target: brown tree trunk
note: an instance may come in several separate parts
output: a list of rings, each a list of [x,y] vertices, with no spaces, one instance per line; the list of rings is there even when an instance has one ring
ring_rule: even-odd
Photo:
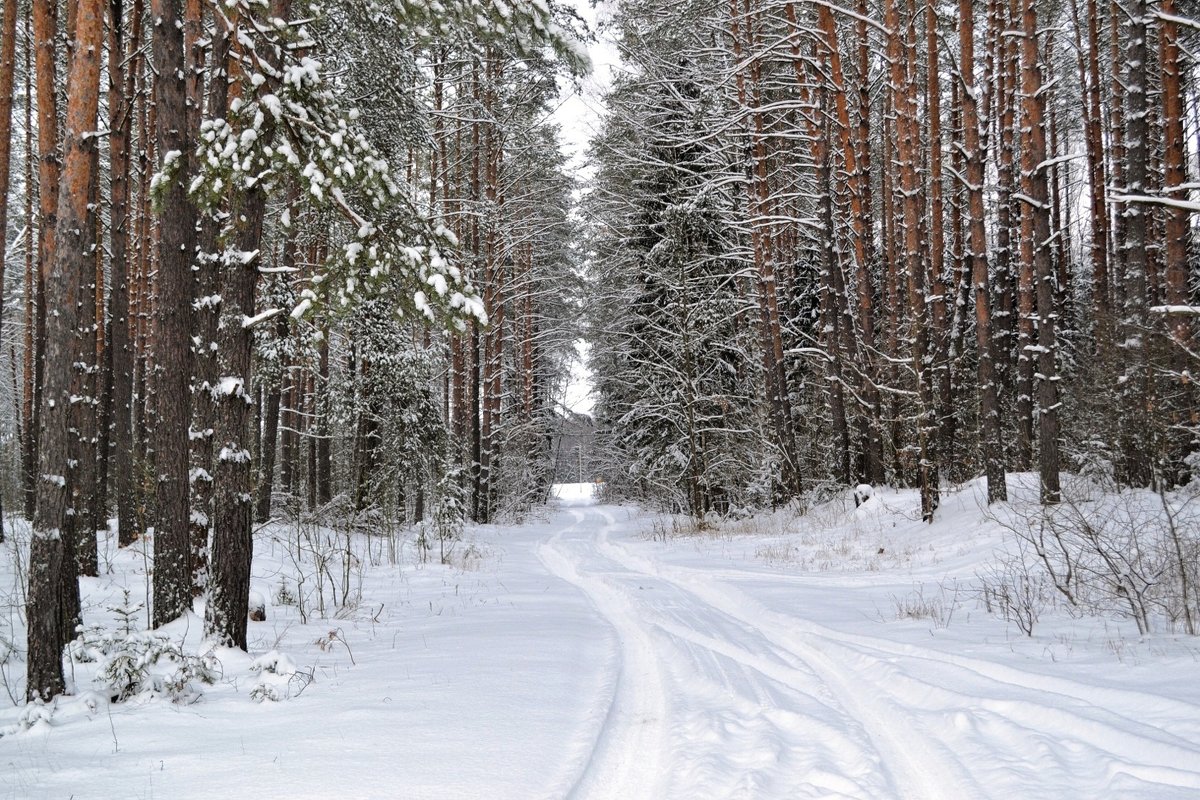
[[[974,76],[974,24],[972,0],[959,0],[960,72],[964,87],[961,94],[969,221],[967,232],[975,306],[980,437],[987,484],[988,503],[1007,500],[1000,417],[993,353],[994,344],[991,327],[985,215],[983,193],[985,174],[980,132],[977,92]]]
[[[38,152],[39,229],[37,295],[34,351],[37,355],[35,361],[33,417],[30,425],[29,464],[40,464],[39,448],[42,426],[40,418],[43,410],[46,335],[46,282],[54,261],[54,252],[60,172],[58,149],[57,55],[58,23],[58,9],[56,0],[34,0],[32,8],[33,32],[37,42],[36,61]],[[38,473],[35,468],[28,475],[27,513],[30,518],[34,518],[34,501],[37,491],[34,479]]]
[[[28,626],[27,699],[48,699],[64,691],[61,650],[74,633],[74,628],[63,629],[63,583],[75,583],[74,566],[66,557],[66,538],[63,534],[68,498],[69,465],[72,365],[76,353],[74,341],[83,286],[92,276],[91,248],[94,243],[88,235],[87,217],[96,139],[93,135],[98,114],[103,7],[101,0],[79,0],[72,67],[69,73],[63,180],[58,204],[53,269],[55,280],[47,281],[48,302],[57,312],[47,320],[47,338],[43,358],[46,363],[38,468],[38,495],[30,550],[27,610]]]
[[[1160,42],[1162,70],[1162,94],[1164,194],[1168,199],[1182,201],[1190,197],[1184,185],[1187,181],[1187,145],[1184,126],[1185,100],[1178,24],[1171,19],[1178,15],[1176,0],[1162,0]],[[1190,234],[1188,210],[1171,206],[1166,208],[1165,253],[1166,283],[1166,303],[1170,305],[1188,305],[1188,259]],[[1179,315],[1171,319],[1170,333],[1179,345],[1190,341],[1191,327],[1187,315]]]
[[[911,360],[917,386],[918,404],[916,425],[919,451],[918,473],[923,521],[931,522],[939,502],[938,468],[936,452],[936,423],[931,370],[927,361],[930,349],[926,294],[927,270],[921,255],[920,220],[924,212],[924,199],[917,173],[917,152],[919,140],[914,78],[906,66],[904,54],[908,45],[904,40],[900,16],[895,0],[885,0],[885,24],[888,29],[888,58],[890,62],[890,90],[895,98],[897,133],[896,151],[902,201],[904,266],[908,279],[908,298],[912,343]]]
[[[37,246],[35,240],[34,196],[33,101],[33,39],[31,20],[26,17],[24,31],[25,35],[24,62],[26,76],[24,106],[25,138],[24,156],[25,170],[24,217],[27,221],[25,255],[24,308],[24,356],[22,409],[23,433],[21,444],[22,474],[21,484],[25,518],[33,520],[35,499],[33,478],[36,470],[33,445],[36,440],[35,363],[39,357],[34,347],[41,345],[35,341],[35,335],[40,279],[37,273]]]
[[[154,361],[160,368],[155,377],[154,473],[156,477],[156,502],[152,621],[158,628],[191,610],[192,557],[189,533],[189,433],[191,419],[190,376],[190,339],[192,332],[192,269],[196,213],[187,193],[190,172],[187,97],[181,0],[152,0],[154,65],[156,75],[157,137],[161,168],[171,176],[160,203],[157,296],[155,304]]]
[[[129,258],[130,142],[132,126],[132,101],[135,85],[133,67],[126,73],[125,66],[140,46],[142,0],[135,0],[132,10],[132,33],[127,50],[124,44],[123,0],[110,0],[109,64],[110,184],[110,272],[109,311],[110,329],[107,352],[109,389],[107,393],[112,422],[108,456],[113,459],[119,545],[127,546],[133,542],[136,531],[134,507],[134,471],[132,429],[132,354],[129,318]]]
[[[492,216],[486,220],[487,229],[484,244],[485,272],[484,303],[490,321],[484,336],[481,387],[483,393],[480,428],[480,449],[481,501],[479,522],[490,522],[495,510],[499,433],[503,349],[507,285],[508,257],[501,255],[498,229],[503,199],[499,186],[502,151],[501,134],[496,124],[489,124],[485,131],[485,172],[484,185],[488,207]],[[490,58],[488,62],[485,108],[493,110],[497,102],[495,87],[502,74],[498,59]]]
[[[748,134],[752,153],[747,190],[752,219],[751,233],[756,275],[756,292],[759,309],[760,338],[767,399],[782,466],[781,484],[785,499],[800,490],[802,481],[795,446],[783,353],[781,321],[778,306],[778,292],[774,255],[768,228],[770,212],[770,192],[767,173],[767,158],[763,114],[756,109],[752,111],[751,92],[757,94],[759,87],[756,77],[757,58],[751,60],[750,82],[742,69],[737,70],[736,79],[739,108],[747,115],[751,124]],[[738,0],[731,0],[730,12],[734,62],[741,63],[745,51],[755,52],[751,0],[744,0],[744,15],[739,12]],[[756,107],[761,105],[755,96],[752,104]]]
[[[1110,66],[1109,73],[1109,94],[1105,106],[1108,110],[1106,136],[1109,170],[1109,185],[1113,186],[1117,194],[1127,187],[1127,157],[1125,107],[1127,102],[1123,70],[1124,60],[1121,51],[1121,26],[1126,13],[1118,0],[1112,0],[1108,5]],[[1125,303],[1125,266],[1127,243],[1125,215],[1120,205],[1116,207],[1110,221],[1109,263],[1110,299],[1112,311],[1119,315]],[[1114,335],[1119,327],[1114,324]]]
[[[858,126],[851,125],[836,24],[832,10],[826,6],[819,6],[818,12],[829,76],[833,88],[835,116],[841,147],[851,222],[855,268],[857,330],[847,334],[854,347],[850,354],[861,376],[859,391],[865,405],[860,431],[863,452],[862,479],[872,484],[883,483],[883,445],[880,424],[880,394],[876,383],[874,313],[874,288],[869,263],[873,255],[873,223],[869,206],[870,180],[866,139],[869,135],[869,107],[860,108]],[[785,7],[791,28],[798,28],[793,6],[789,2]],[[847,294],[845,304],[851,302]],[[797,51],[794,46],[794,64]]]
[[[1119,216],[1124,235],[1122,285],[1124,296],[1121,338],[1125,341],[1123,399],[1127,412],[1122,415],[1122,450],[1125,478],[1131,485],[1146,486],[1152,481],[1153,435],[1147,413],[1153,404],[1147,349],[1148,247],[1147,227],[1150,223],[1144,203],[1124,202]],[[1125,132],[1125,194],[1138,196],[1146,194],[1149,172],[1148,123],[1147,16],[1149,12],[1147,0],[1126,0],[1120,12],[1126,28],[1125,74],[1122,83],[1126,101]]]
[[[253,330],[243,323],[254,315],[259,262],[257,257],[244,262],[240,259],[225,259],[221,272],[221,319],[218,336],[219,371],[223,385],[216,395],[217,409],[214,437],[218,453],[214,474],[214,526],[208,600],[205,615],[204,635],[221,643],[245,650],[251,564],[253,553],[252,519],[253,513],[253,475],[250,448],[253,436],[249,428]],[[245,192],[235,230],[237,251],[244,253],[261,253],[264,217],[267,197],[261,181]],[[291,0],[273,0],[269,13],[273,18],[289,19]],[[228,60],[231,80],[238,81],[237,60],[241,53]],[[270,123],[259,131],[268,141],[275,134]]]
[[[1108,324],[1110,311],[1109,262],[1109,210],[1107,202],[1107,175],[1102,127],[1101,81],[1099,63],[1099,13],[1096,0],[1087,0],[1086,14],[1087,42],[1086,52],[1079,44],[1080,23],[1078,17],[1077,2],[1072,2],[1081,66],[1081,83],[1087,86],[1084,101],[1085,138],[1088,166],[1091,227],[1092,297],[1092,308],[1097,326]]]
[[[995,85],[994,98],[998,140],[996,151],[997,172],[996,231],[994,253],[993,323],[992,328],[995,341],[993,352],[997,378],[1002,390],[1003,402],[1011,402],[1014,383],[1015,340],[1017,323],[1016,295],[1013,271],[1013,211],[1012,198],[1015,191],[1015,127],[1017,63],[1014,38],[1006,33],[1012,28],[1008,0],[993,0],[989,22],[992,43]]]
[[[928,128],[929,210],[929,297],[932,304],[929,335],[931,383],[936,389],[933,404],[937,458],[948,459],[953,451],[956,418],[953,400],[953,373],[949,347],[950,336],[945,279],[945,251],[942,135],[938,16],[934,2],[926,2],[926,66],[927,80],[926,93]]]
[[[259,523],[266,523],[271,518],[274,477],[278,445],[281,396],[280,385],[276,381],[267,389],[262,416],[263,431],[259,453],[259,477],[257,506],[255,521]]]
[[[1046,100],[1042,83],[1037,6],[1036,0],[1023,0],[1021,54],[1023,80],[1022,91],[1022,185],[1025,207],[1022,214],[1023,257],[1027,247],[1032,249],[1032,264],[1022,264],[1022,276],[1030,268],[1036,281],[1037,345],[1021,355],[1031,364],[1037,351],[1038,446],[1041,499],[1043,503],[1056,503],[1060,499],[1057,383],[1054,276],[1051,249],[1050,196],[1048,186],[1045,117]]]
[[[94,577],[98,571],[98,558],[95,521],[90,515],[96,490],[97,460],[96,456],[97,408],[96,367],[97,327],[96,308],[98,286],[95,279],[97,257],[102,250],[97,239],[99,196],[99,175],[98,148],[92,146],[89,150],[93,163],[89,169],[90,181],[87,187],[87,213],[83,234],[91,245],[83,271],[76,332],[74,337],[75,353],[73,364],[71,438],[68,457],[73,467],[68,479],[69,511],[64,524],[64,536],[73,539],[76,564],[79,575]]]
[[[202,596],[207,584],[212,511],[213,431],[215,412],[214,392],[220,378],[217,361],[219,308],[220,216],[210,212],[200,217],[196,250],[194,297],[195,345],[192,350],[193,380],[193,413],[189,440],[191,466],[189,536],[192,560],[191,590],[194,597]],[[188,19],[185,29],[185,48],[189,60],[188,87],[190,109],[188,129],[198,136],[205,53],[201,10],[196,0],[188,0]],[[230,48],[230,34],[221,15],[216,15],[209,59],[207,110],[209,118],[224,118],[227,112],[229,87],[226,65]]]
[[[319,507],[328,504],[332,498],[332,467],[330,441],[332,433],[329,426],[327,412],[319,400],[313,409],[318,416],[317,463],[316,468],[317,500]],[[319,346],[319,371],[320,379],[316,385],[325,390],[329,385],[330,374],[329,369],[329,352],[328,335],[323,337]]]

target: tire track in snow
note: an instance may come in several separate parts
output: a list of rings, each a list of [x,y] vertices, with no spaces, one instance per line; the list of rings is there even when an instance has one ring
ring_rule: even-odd
[[[865,732],[877,754],[897,797],[915,800],[957,800],[971,794],[966,790],[971,784],[962,765],[943,756],[893,705],[868,683],[850,681],[844,674],[844,668],[816,648],[775,641],[757,620],[719,606],[690,587],[673,580],[649,563],[612,544],[608,537],[616,522],[608,511],[598,509],[607,522],[595,538],[595,547],[600,553],[636,574],[663,581],[693,596],[713,612],[736,621],[754,630],[768,650],[777,646],[799,659],[832,694],[839,707]],[[709,639],[710,648],[753,668],[772,679],[803,691],[803,675],[798,682],[794,670],[776,668],[769,660],[743,651],[743,658],[717,641]]]
[[[928,661],[942,668],[953,668],[994,683],[1059,698],[1047,704],[1021,700],[990,700],[981,698],[974,704],[1023,731],[1073,739],[1108,755],[1113,769],[1152,783],[1200,790],[1200,773],[1179,767],[1195,761],[1196,751],[1187,741],[1163,741],[1166,735],[1130,716],[1123,721],[1147,731],[1142,736],[1123,726],[1113,726],[1086,714],[1060,707],[1063,697],[1084,708],[1119,717],[1115,712],[1094,706],[1097,699],[1117,701],[1136,709],[1195,706],[1135,691],[1082,685],[1066,679],[1028,674],[1012,667],[872,637],[843,633],[810,621],[773,611],[735,588],[711,579],[706,571],[661,566],[609,540],[605,530],[598,541],[599,548],[626,568],[675,586],[722,613],[756,629],[776,645],[792,653],[834,683],[840,682],[851,694],[851,705],[869,716],[889,706],[904,714],[899,695],[894,690],[897,657]],[[945,696],[967,697],[941,685],[901,672],[899,678]],[[868,704],[855,703],[853,693],[872,695]],[[883,716],[888,720],[912,728],[894,712]],[[947,793],[921,793],[917,784],[915,797],[955,796]],[[860,680],[851,686],[843,676],[848,673],[857,675]],[[967,770],[960,764],[952,771],[964,776]],[[830,648],[848,653],[850,657],[833,655]],[[912,746],[919,743],[909,738],[900,744]],[[814,639],[822,642],[821,647],[810,643]],[[890,734],[885,730],[885,748]]]
[[[621,592],[609,586],[601,579],[581,572],[578,563],[562,544],[563,531],[541,544],[537,554],[544,565],[555,575],[579,588],[616,632],[620,648],[619,665],[614,692],[595,742],[585,762],[582,773],[567,796],[581,800],[629,800],[640,797],[660,797],[664,776],[662,765],[665,760],[669,708],[663,685],[662,667],[649,634],[638,622],[635,607]],[[574,510],[575,529],[582,523],[584,516]],[[605,524],[612,525],[614,521],[606,515]]]

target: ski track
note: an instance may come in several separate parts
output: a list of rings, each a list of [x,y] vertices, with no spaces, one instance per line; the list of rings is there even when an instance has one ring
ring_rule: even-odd
[[[1028,673],[1004,664],[836,630],[768,607],[731,584],[743,576],[735,570],[705,570],[660,564],[609,538],[619,525],[609,508],[572,509],[573,523],[540,545],[537,556],[552,573],[580,589],[617,634],[611,694],[569,796],[573,798],[772,797],[943,798],[1006,797],[1041,786],[1045,771],[1079,769],[1084,757],[1103,757],[1108,774],[1093,776],[1098,783],[1128,778],[1143,790],[1183,793],[1200,787],[1200,727],[1194,737],[1158,728],[1155,719],[1200,719],[1200,707],[1137,691],[1092,686],[1061,678]],[[745,573],[750,584],[762,575]]]
[[[653,790],[661,776],[660,759],[665,751],[663,742],[668,710],[662,683],[662,666],[646,630],[637,623],[635,609],[626,599],[598,578],[581,572],[578,563],[561,543],[564,534],[577,529],[585,517],[574,510],[575,524],[539,547],[538,556],[551,572],[580,588],[616,632],[620,646],[619,669],[597,740],[586,760],[582,774],[567,796],[583,798],[632,798]]]

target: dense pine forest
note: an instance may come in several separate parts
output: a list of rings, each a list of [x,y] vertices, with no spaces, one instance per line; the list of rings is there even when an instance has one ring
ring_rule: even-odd
[[[1193,192],[1200,186],[1200,91],[1192,55],[1200,45],[1200,6],[1180,0],[921,2],[914,0],[626,0],[604,3],[602,34],[621,55],[581,179],[563,154],[554,112],[589,68],[584,42],[594,35],[575,11],[552,2],[510,0],[4,0],[0,22],[1,456],[4,511],[33,523],[27,566],[27,698],[50,698],[66,690],[62,654],[81,622],[79,578],[98,574],[97,531],[153,542],[152,626],[171,623],[203,597],[205,637],[245,650],[254,528],[277,519],[352,519],[361,530],[429,521],[435,529],[520,519],[546,500],[565,457],[580,480],[601,480],[609,498],[647,501],[700,519],[808,503],[848,486],[917,487],[922,520],[935,521],[942,492],[984,475],[989,503],[1007,500],[1009,473],[1035,473],[1042,504],[1071,501],[1063,475],[1164,493],[1193,480],[1200,422]],[[563,402],[578,340],[588,341],[596,404],[593,428]],[[1185,533],[1166,562],[1192,628],[1198,537]]]
[[[917,3],[910,0],[857,0],[853,2],[633,2],[618,3],[611,26],[626,66],[607,98],[604,127],[592,145],[596,181],[584,204],[594,288],[591,326],[601,429],[609,432],[609,485],[637,496],[665,497],[695,515],[776,504],[815,489],[864,483],[920,487],[923,518],[935,518],[941,488],[986,474],[989,500],[1006,499],[1005,471],[1037,471],[1045,503],[1059,501],[1064,471],[1104,475],[1116,486],[1169,488],[1189,481],[1199,419],[1194,388],[1197,269],[1192,241],[1198,121],[1193,57],[1198,27],[1185,3],[1003,0]]]

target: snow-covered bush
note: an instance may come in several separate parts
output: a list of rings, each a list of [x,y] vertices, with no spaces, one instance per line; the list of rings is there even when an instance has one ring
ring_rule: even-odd
[[[109,609],[118,616],[118,628],[111,630],[99,625],[78,628],[78,636],[68,644],[68,654],[76,663],[95,662],[101,664],[94,679],[98,689],[114,702],[123,702],[137,696],[163,696],[176,703],[192,704],[202,696],[200,684],[211,684],[215,679],[216,661],[211,654],[202,656],[186,653],[180,644],[163,635],[136,629],[136,616],[142,605],[131,605],[127,589],[122,605]]]
[[[249,670],[259,676],[259,680],[251,690],[250,697],[257,702],[269,701],[277,702],[300,694],[312,680],[312,674],[299,669],[288,655],[272,650],[254,660]]]

